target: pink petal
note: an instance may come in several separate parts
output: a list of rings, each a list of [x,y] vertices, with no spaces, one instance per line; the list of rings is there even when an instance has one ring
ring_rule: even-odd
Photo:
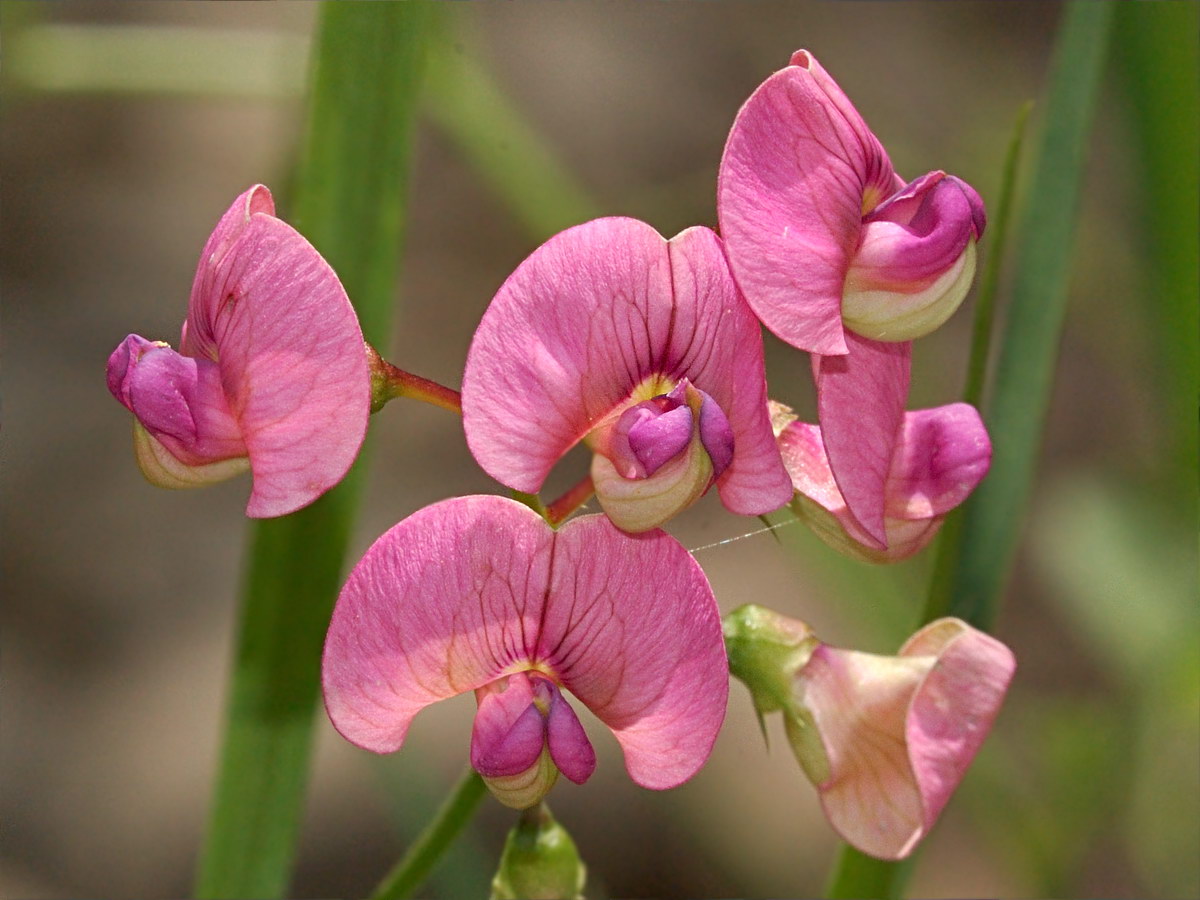
[[[211,294],[203,299],[203,310],[217,309],[213,321],[217,357],[226,396],[242,430],[254,477],[247,514],[256,517],[284,515],[308,504],[342,479],[357,455],[366,432],[370,400],[370,375],[356,315],[335,273],[311,245],[289,225],[265,213],[255,212],[238,232],[235,244],[215,262],[208,278],[197,280]],[[198,319],[192,319],[188,337],[199,339]]]
[[[862,287],[911,292],[925,286],[949,269],[961,255],[968,242],[977,238],[972,208],[962,182],[939,171],[922,176],[879,206],[865,219],[863,237],[853,265],[853,275]]]
[[[728,688],[728,671],[716,601],[701,568],[680,544],[659,530],[632,536],[621,533],[604,516],[589,516],[568,522],[558,533],[550,591],[537,650],[538,658],[560,676],[562,683],[614,731],[625,753],[627,770],[635,783],[658,790],[673,787],[690,778],[706,761],[724,717]]]
[[[941,525],[941,517],[967,499],[990,466],[991,443],[977,412],[967,404],[951,404],[942,407],[906,412],[885,489],[886,507],[884,520],[888,547],[881,551],[849,512],[829,465],[819,427],[794,420],[784,426],[777,441],[796,492],[826,512],[826,517],[797,498],[792,507],[828,544],[851,556],[877,563],[897,561],[911,556],[927,545]]]
[[[912,340],[934,331],[956,311],[970,288],[976,264],[975,244],[984,223],[983,206],[976,193],[962,181],[939,171],[922,176],[877,207],[864,221],[863,236],[846,279],[842,307],[844,326],[863,336],[890,341]]]
[[[798,700],[810,711],[826,755],[828,775],[818,785],[823,809],[832,827],[847,841],[865,853],[885,859],[897,859],[907,855],[926,830],[922,800],[909,763],[905,742],[905,718],[910,700],[934,663],[933,658],[904,658],[881,656],[819,645],[798,675]]]
[[[886,506],[886,486],[903,419],[909,385],[911,354],[911,343],[885,343],[868,340],[848,332],[846,337],[850,351],[848,355],[813,357],[817,376],[817,395],[821,432],[832,473],[851,513],[880,550],[886,546],[885,512]]]
[[[926,830],[931,827],[961,780],[991,728],[1004,699],[1017,665],[1011,651],[999,641],[957,619],[940,619],[924,627],[905,644],[899,655],[910,658],[937,656],[937,663],[915,694],[908,712],[905,731],[909,756],[922,799]]]
[[[694,227],[682,232],[670,241],[671,270],[677,308],[672,330],[669,356],[673,366],[667,373],[676,379],[685,377],[714,401],[726,417],[733,441],[733,456],[722,472],[722,453],[714,457],[718,491],[725,507],[740,515],[759,515],[780,508],[791,498],[791,485],[776,445],[768,411],[763,344],[759,324],[735,284],[720,239],[708,228]],[[718,445],[719,422],[705,421],[709,415],[701,407],[701,438]]]
[[[216,322],[224,298],[215,283],[219,264],[256,213],[273,216],[275,209],[271,192],[263,185],[257,183],[238,196],[221,218],[206,242],[201,254],[189,300],[188,313],[180,343],[180,350],[184,355],[202,357],[212,360],[217,358],[217,335]]]
[[[957,403],[907,413],[888,488],[888,516],[912,520],[943,515],[961,504],[971,493],[989,470],[992,451],[990,439],[978,412],[968,404]]]
[[[732,127],[721,162],[718,186],[718,216],[734,274],[752,309],[768,328],[793,347],[831,356],[846,353],[841,317],[843,285],[861,234],[862,215],[894,190],[895,176],[886,153],[842,91],[810,54],[799,50],[789,66],[770,76],[743,105]]]
[[[481,689],[478,710],[473,724],[471,746],[471,766],[482,775],[489,777],[516,775],[526,771],[537,761],[546,743],[545,720],[536,705],[530,677],[524,673],[517,673],[503,680],[502,685],[493,690]]]
[[[537,492],[554,463],[629,395],[635,385],[660,369],[670,332],[673,307],[666,242],[650,225],[628,218],[607,218],[578,225],[551,238],[522,263],[499,290],[477,329],[467,357],[462,394],[464,428],[472,454],[489,474],[512,489]]]
[[[336,729],[353,744],[381,753],[399,749],[413,716],[430,703],[481,687],[504,675],[528,669],[543,617],[554,534],[535,512],[513,501],[493,496],[453,498],[418,511],[381,536],[352,571],[334,610],[324,649],[323,680],[326,708]]]
[[[570,780],[577,784],[584,784],[594,771],[596,764],[596,754],[574,710],[557,688],[553,688],[547,726],[547,738],[551,757],[558,769]]]

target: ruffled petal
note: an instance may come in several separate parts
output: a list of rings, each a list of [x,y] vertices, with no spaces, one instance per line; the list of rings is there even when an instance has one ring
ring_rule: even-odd
[[[508,278],[488,308],[476,332],[467,357],[462,394],[464,428],[471,452],[486,472],[513,489],[532,493],[538,491],[553,464],[629,395],[632,389],[658,368],[666,348],[673,308],[666,242],[650,225],[628,218],[606,218],[575,226],[553,237],[531,254]]]
[[[705,228],[691,228],[667,242],[651,227],[634,219],[608,218],[579,225],[553,237],[526,259],[503,285],[481,321],[469,353],[463,381],[463,424],[472,454],[488,473],[511,488],[537,492],[554,463],[576,443],[607,420],[648,383],[672,386],[686,379],[713,398],[728,418],[733,435],[733,457],[719,485],[723,498],[734,512],[763,513],[786,503],[789,486],[772,438],[766,413],[761,338],[755,319],[736,290],[717,236]]]
[[[733,272],[753,311],[772,332],[791,345],[814,353],[837,355],[848,352],[843,336],[841,305],[846,275],[859,242],[863,215],[895,190],[895,175],[886,153],[842,91],[810,53],[798,51],[789,66],[771,75],[745,102],[733,124],[721,162],[718,185],[718,216]]]
[[[630,777],[647,788],[670,788],[692,776],[705,763],[725,713],[728,671],[715,598],[700,567],[681,545],[662,532],[625,536],[603,516],[582,517],[555,532],[527,507],[497,496],[449,499],[417,512],[382,536],[354,569],[335,607],[324,651],[323,682],[326,707],[336,729],[354,744],[379,753],[399,749],[414,715],[428,704],[520,672],[542,673],[572,692],[612,729],[623,746]],[[591,774],[586,738],[570,710],[558,709],[552,695],[548,716],[549,750],[556,763],[573,781]],[[501,738],[516,726],[522,713],[502,715],[494,717]]]
[[[916,692],[907,715],[905,732],[910,762],[921,794],[926,830],[932,826],[973,760],[999,712],[1016,667],[1014,655],[1003,643],[957,619],[943,619],[931,623],[912,636],[900,651],[901,658],[937,658],[937,663]]]

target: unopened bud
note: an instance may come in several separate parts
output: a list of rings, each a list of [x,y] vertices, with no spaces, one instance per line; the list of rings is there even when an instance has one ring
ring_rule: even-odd
[[[492,883],[492,900],[573,900],[581,898],[586,880],[586,868],[569,833],[553,818],[544,803],[522,812],[519,822],[508,834],[498,869]]]

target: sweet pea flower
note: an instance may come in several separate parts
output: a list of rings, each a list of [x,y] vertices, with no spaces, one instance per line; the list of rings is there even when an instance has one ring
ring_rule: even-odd
[[[597,763],[593,749],[563,690],[570,691],[611,729],[622,747],[629,776],[641,786],[658,790],[677,786],[696,773],[708,757],[725,713],[728,673],[715,597],[700,567],[683,547],[659,530],[632,536],[617,530],[605,516],[584,516],[555,531],[528,507],[498,496],[452,498],[416,512],[377,540],[351,574],[337,601],[324,648],[323,682],[326,707],[334,727],[351,743],[380,754],[400,749],[414,715],[433,702],[473,690],[478,702],[469,758],[499,800],[518,809],[533,806],[550,790],[559,772],[578,784],[587,780]]]
[[[969,184],[937,170],[906,184],[895,172],[885,150],[836,83],[809,52],[800,49],[785,68],[771,75],[747,100],[735,118],[719,168],[718,215],[732,270],[752,309],[769,329],[791,345],[821,355],[847,354],[846,331],[877,340],[908,341],[933,331],[957,309],[969,288],[975,269],[975,244],[986,226],[983,203]]]
[[[271,193],[259,184],[240,195],[220,220],[203,249],[190,296],[178,353],[166,344],[129,334],[108,360],[107,381],[112,395],[134,414],[135,454],[145,477],[154,484],[175,489],[220,481],[249,468],[254,479],[246,512],[251,517],[279,517],[309,504],[344,477],[365,438],[370,400],[370,372],[357,317],[335,273],[314,248],[288,224],[275,217]]]
[[[888,861],[906,857],[932,827],[991,729],[1015,671],[1015,658],[1004,644],[958,619],[945,618],[929,623],[907,640],[895,657],[834,648],[819,641],[805,624],[758,606],[743,606],[727,616],[724,624],[732,673],[749,686],[758,714],[782,711],[789,742],[806,775],[818,789],[825,816],[841,837],[860,851]]]
[[[827,544],[852,557],[874,563],[894,562],[911,556],[928,544],[940,527],[945,515],[965,500],[990,468],[991,443],[978,412],[969,404],[959,403],[905,413],[881,495],[884,503],[884,547],[865,531],[850,511],[831,468],[820,426],[799,422],[787,407],[772,403],[772,414],[782,455],[796,491],[791,507]]]
[[[629,218],[604,218],[576,226],[551,238],[522,263],[500,289],[481,321],[467,357],[462,396],[464,427],[472,455],[489,474],[512,489],[536,494],[555,463],[581,439],[594,451],[592,474],[599,503],[617,526],[630,533],[655,528],[699,498],[715,483],[724,505],[735,513],[754,515],[777,509],[791,497],[790,483],[774,443],[768,417],[761,331],[733,281],[718,237],[708,228],[692,227],[667,241],[648,224]]]

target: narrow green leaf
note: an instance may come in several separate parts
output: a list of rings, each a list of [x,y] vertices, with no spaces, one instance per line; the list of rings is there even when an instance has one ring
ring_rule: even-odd
[[[253,524],[226,730],[211,820],[196,886],[199,897],[280,897],[286,890],[302,808],[318,690],[321,645],[342,572],[345,552],[361,486],[362,458],[343,483],[310,507],[285,518]],[[378,347],[387,336],[403,222],[405,180],[427,5],[403,4],[327,4],[322,7],[317,34],[307,134],[294,196],[293,224],[312,241],[338,272],[356,306],[365,335]]]
[[[412,895],[427,879],[449,846],[469,820],[487,791],[483,779],[472,769],[468,769],[437,813],[434,819],[417,840],[409,848],[405,855],[387,875],[372,895],[372,900],[404,900]]]
[[[962,545],[949,590],[950,612],[986,629],[992,620],[1014,556],[1033,479],[1056,366],[1058,347],[1066,309],[1079,198],[1093,116],[1099,92],[1115,3],[1076,0],[1065,8],[1031,185],[1019,231],[1015,277],[991,395],[983,413],[994,443],[993,467],[964,512]]]

